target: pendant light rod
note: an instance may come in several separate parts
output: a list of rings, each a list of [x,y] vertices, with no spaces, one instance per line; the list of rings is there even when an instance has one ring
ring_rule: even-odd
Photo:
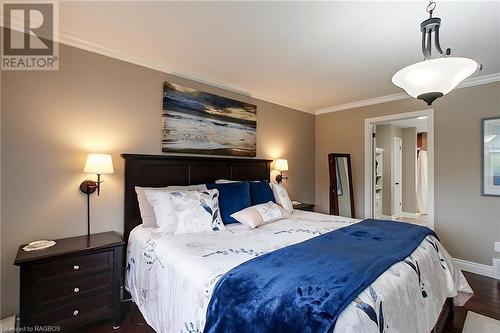
[[[443,55],[443,52],[440,45],[439,32],[439,26],[437,26],[435,30],[435,45],[438,52],[442,55]],[[451,50],[452,49],[448,48],[446,54],[446,55],[450,55],[451,54]]]
[[[439,31],[441,23],[441,19],[432,17],[436,4],[434,1],[430,1],[430,2],[426,9],[429,14],[429,18],[421,23],[422,41],[422,50],[424,58],[428,60],[432,58],[432,34],[434,31],[434,43],[436,51],[442,56],[449,56],[451,53],[451,49],[447,49],[445,54],[442,50],[440,43],[439,35]]]

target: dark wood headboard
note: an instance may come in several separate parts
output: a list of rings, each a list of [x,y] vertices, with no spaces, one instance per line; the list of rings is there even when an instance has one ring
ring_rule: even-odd
[[[164,187],[172,185],[192,185],[213,182],[219,179],[238,180],[270,180],[270,167],[272,160],[231,158],[196,157],[158,155],[121,154],[125,162],[124,215],[124,239],[127,243],[131,230],[142,223],[135,190],[135,186],[148,187]]]

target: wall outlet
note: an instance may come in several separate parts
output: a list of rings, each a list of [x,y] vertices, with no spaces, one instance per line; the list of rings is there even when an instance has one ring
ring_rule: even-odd
[[[494,242],[494,248],[495,252],[500,252],[500,242]]]
[[[500,281],[500,259],[493,258],[493,278],[499,279]]]

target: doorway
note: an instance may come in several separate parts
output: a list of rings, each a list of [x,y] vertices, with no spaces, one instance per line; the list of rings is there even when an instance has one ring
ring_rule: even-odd
[[[423,225],[434,228],[434,140],[433,110],[426,110],[365,119],[365,217],[401,221]]]

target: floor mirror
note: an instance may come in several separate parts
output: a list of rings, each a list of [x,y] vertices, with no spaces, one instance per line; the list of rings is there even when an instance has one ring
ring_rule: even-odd
[[[332,153],[328,155],[329,167],[329,176],[330,184],[329,188],[330,210],[330,214],[347,217],[355,217],[354,198],[353,194],[351,160],[350,154],[340,153]]]

